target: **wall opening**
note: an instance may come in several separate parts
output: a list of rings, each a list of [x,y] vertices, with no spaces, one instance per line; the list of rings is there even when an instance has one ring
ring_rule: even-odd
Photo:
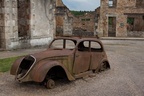
[[[70,36],[93,36],[95,33],[96,30],[95,28],[96,28],[96,25],[95,22],[96,20],[98,20],[98,19],[96,19],[98,17],[96,16],[96,12],[97,12],[96,7],[98,10],[99,8],[97,8],[98,7],[100,6],[100,0],[96,0],[96,1],[94,0],[92,2],[86,1],[86,2],[83,2],[83,1],[66,1],[66,0],[57,0],[57,3],[56,4],[57,6],[56,6],[56,11],[55,12],[56,12],[56,35],[70,35]],[[91,7],[85,7],[86,4],[87,6],[91,6]],[[71,5],[76,5],[72,7]],[[82,6],[79,6],[80,3]],[[92,4],[94,4],[93,6]],[[91,7],[93,7],[92,9]],[[90,10],[89,8],[91,8]],[[63,2],[62,1],[63,1]],[[77,6],[77,7],[76,7]],[[98,14],[99,14],[99,13]]]
[[[136,7],[141,8],[139,7],[143,7],[144,9],[144,0],[136,0]]]
[[[18,36],[21,37],[26,38],[30,38],[30,0],[18,0]]]
[[[4,36],[5,38],[4,33],[4,13],[1,12],[0,15],[0,48],[4,47]],[[0,9],[1,11],[4,6],[4,1],[2,0],[0,0]]]
[[[90,0],[83,0],[85,1],[81,0],[62,0],[65,5],[71,10],[78,11],[93,11],[100,6],[100,4],[101,0],[94,0],[88,1]]]
[[[127,18],[127,31],[144,31],[144,27],[142,26],[144,26],[144,22],[143,15],[129,15]]]
[[[111,37],[116,37],[116,17],[109,17],[108,20],[108,36]]]
[[[110,0],[108,1],[108,5],[111,9],[111,6],[113,8],[114,7],[115,8],[117,4],[117,0]]]

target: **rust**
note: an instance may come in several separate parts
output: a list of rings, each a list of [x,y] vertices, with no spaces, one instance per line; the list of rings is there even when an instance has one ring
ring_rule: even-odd
[[[103,71],[100,69],[109,69],[110,67],[108,59],[102,43],[99,39],[95,38],[89,38],[69,37],[57,37],[51,42],[47,50],[37,53],[28,55],[24,57],[22,57],[16,60],[13,64],[11,68],[11,72],[9,72],[13,75],[15,75],[15,79],[20,82],[34,81],[35,82],[45,82],[50,79],[66,78],[71,81],[77,79],[77,78],[81,78],[89,74],[89,75],[94,72]],[[102,68],[104,65],[105,63],[105,67],[103,68]]]

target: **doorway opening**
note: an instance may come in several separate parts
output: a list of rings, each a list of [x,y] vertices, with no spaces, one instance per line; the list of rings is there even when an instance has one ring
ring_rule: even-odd
[[[4,12],[1,12],[0,15],[0,24],[1,22],[0,27],[0,49],[4,48],[4,36],[5,38],[4,33],[4,26],[5,28],[4,23]],[[4,6],[4,0],[0,0],[0,10],[2,10]]]
[[[109,17],[108,20],[108,37],[116,37],[116,17]]]
[[[30,0],[18,0],[18,37],[25,38],[31,37],[30,36]]]

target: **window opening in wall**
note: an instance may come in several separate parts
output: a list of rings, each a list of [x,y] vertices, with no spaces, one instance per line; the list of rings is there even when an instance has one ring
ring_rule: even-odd
[[[18,0],[18,35],[19,37],[23,37],[27,38],[31,36],[29,36],[30,34],[30,0]]]
[[[132,17],[128,17],[127,20],[127,30],[129,31],[133,31],[134,29],[134,18]]]
[[[84,19],[81,19],[81,21],[90,21],[90,19],[88,18]]]
[[[109,0],[109,7],[113,7],[113,0]]]
[[[108,5],[110,7],[116,7],[116,0],[109,0]]]
[[[133,16],[128,16],[127,21],[127,31],[144,31],[144,27],[142,26],[144,26],[144,22],[143,15],[131,15]]]
[[[127,22],[129,24],[134,25],[134,18],[130,17],[128,17]]]
[[[136,7],[140,8],[138,7],[144,7],[144,0],[136,0]]]

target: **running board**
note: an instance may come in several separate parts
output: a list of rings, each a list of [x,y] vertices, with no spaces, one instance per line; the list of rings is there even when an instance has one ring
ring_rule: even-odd
[[[73,76],[76,78],[79,78],[87,76],[93,73],[92,71],[88,71],[86,72],[81,73]]]

